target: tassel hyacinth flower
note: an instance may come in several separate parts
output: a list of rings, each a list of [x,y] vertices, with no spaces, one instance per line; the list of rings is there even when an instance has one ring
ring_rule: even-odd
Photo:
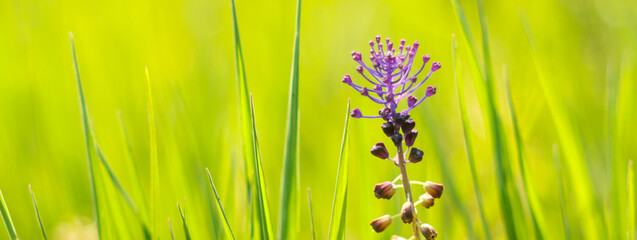
[[[427,86],[420,99],[413,95],[442,65],[438,62],[433,62],[426,73],[423,72],[430,60],[430,55],[422,55],[422,65],[418,68],[417,52],[420,45],[418,41],[406,46],[406,40],[401,40],[397,49],[388,37],[383,44],[380,36],[376,36],[375,41],[370,41],[370,65],[364,63],[361,53],[355,51],[350,54],[359,65],[355,68],[361,78],[371,84],[370,88],[354,83],[350,75],[344,75],[342,82],[351,87],[365,97],[382,106],[377,115],[364,115],[358,107],[350,112],[351,116],[355,118],[378,118],[384,121],[381,126],[382,131],[391,141],[396,148],[396,157],[392,158],[384,143],[380,142],[371,147],[371,154],[379,158],[391,160],[400,170],[400,175],[390,182],[388,181],[377,184],[374,189],[374,195],[379,199],[390,199],[398,188],[403,188],[407,200],[398,214],[393,216],[383,215],[370,223],[374,231],[381,232],[392,223],[392,219],[400,216],[403,222],[412,226],[413,238],[420,239],[423,235],[426,240],[437,238],[437,233],[431,225],[421,222],[418,218],[416,206],[420,205],[426,208],[433,207],[435,198],[440,198],[444,185],[431,182],[410,181],[407,175],[406,167],[407,163],[417,163],[421,161],[424,155],[423,151],[414,147],[418,132],[415,128],[416,123],[410,117],[410,111],[420,105],[423,101],[436,93],[436,87]],[[423,186],[425,193],[415,203],[411,186],[415,184]],[[403,110],[398,109],[400,103],[405,98],[406,106]],[[403,184],[396,184],[399,180]]]

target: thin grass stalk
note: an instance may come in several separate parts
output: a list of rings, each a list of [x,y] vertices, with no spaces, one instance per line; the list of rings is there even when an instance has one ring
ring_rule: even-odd
[[[43,239],[46,240],[48,239],[47,236],[45,229],[42,222],[39,210],[35,196],[33,191],[31,185],[29,185],[29,190],[32,197],[33,205],[34,203],[34,208],[38,222],[39,225],[42,233]]]
[[[2,215],[2,217],[9,235],[12,240],[18,240],[17,232],[16,231],[7,206],[1,190],[0,191],[0,215]]]
[[[151,228],[151,233],[152,239],[158,239],[157,222],[157,216],[159,197],[159,172],[158,167],[157,146],[157,142],[155,122],[153,99],[152,96],[151,85],[148,68],[145,68],[146,79],[147,87],[147,109],[149,133],[150,149],[150,190]]]
[[[191,236],[190,233],[186,220],[184,213],[185,211],[185,207],[183,212],[182,213],[182,209],[179,203],[177,203],[177,208],[178,206],[179,211],[183,226],[184,230],[184,232],[186,240],[191,240]]]
[[[210,172],[208,168],[206,168],[206,170],[212,190],[216,200],[218,210],[221,212],[225,225],[226,237],[230,238],[235,239],[234,235],[232,231],[228,220],[225,211],[223,207],[217,191],[212,178]]]
[[[312,207],[312,201],[310,188],[307,189],[308,199],[308,205],[310,221],[310,225],[312,236],[312,240],[313,240],[317,239],[316,234],[315,228],[314,217]]]
[[[330,222],[329,235],[328,240],[339,240],[344,239],[345,232],[347,200],[348,180],[348,165],[349,159],[348,155],[349,143],[349,130],[348,132],[350,113],[350,99],[348,101],[345,124],[340,152],[339,163],[337,174],[333,204]]]
[[[90,146],[91,146],[91,138],[88,136],[91,131],[88,118],[88,113],[85,101],[82,84],[79,72],[79,68],[78,66],[74,43],[74,38],[72,33],[69,33],[70,40],[72,53],[74,62],[74,66],[78,91],[79,100],[80,104],[80,109],[82,118],[84,137],[88,163],[89,175],[93,204],[93,209],[95,214],[95,218],[97,229],[98,235],[98,239],[102,239],[102,228],[100,218],[100,211],[99,207],[98,194],[96,190],[96,186],[94,168]]]

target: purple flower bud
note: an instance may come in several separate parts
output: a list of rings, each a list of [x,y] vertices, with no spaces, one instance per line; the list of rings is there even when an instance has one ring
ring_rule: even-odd
[[[417,81],[417,77],[415,76],[411,76],[407,79],[413,83],[415,83]]]
[[[409,162],[414,163],[420,162],[422,160],[424,153],[423,151],[416,148],[411,148],[409,156]]]
[[[390,137],[395,132],[395,128],[393,124],[389,122],[388,122],[381,124],[381,127],[383,131],[386,135],[388,137]]]
[[[435,198],[440,198],[443,192],[444,188],[445,187],[441,184],[435,183],[430,181],[426,181],[424,187],[425,191]]]
[[[415,41],[413,44],[413,51],[415,52],[419,46],[419,41]]]
[[[410,223],[412,222],[414,218],[413,209],[413,203],[412,203],[408,201],[403,204],[401,211],[401,218],[404,224],[405,223]]]
[[[396,191],[394,187],[393,188],[393,183],[389,181],[385,181],[387,182],[380,183],[375,185],[374,192],[376,198],[379,199],[383,198],[384,199],[389,199],[393,196]]]
[[[390,108],[385,107],[385,108],[379,110],[379,115],[380,115],[382,119],[388,120],[391,116],[391,112],[392,113]]]
[[[406,40],[405,39],[401,39],[400,42],[401,46],[404,46],[406,42]]]
[[[430,225],[426,223],[424,223],[420,225],[419,229],[425,238],[425,240],[434,240],[437,236],[438,235],[435,229]]]
[[[352,55],[354,60],[356,61],[360,61],[362,58],[360,52],[353,51],[351,54]]]
[[[361,74],[363,73],[363,67],[359,65],[359,66],[356,67],[356,71]]]
[[[410,118],[410,115],[407,113],[400,113],[395,116],[395,124],[400,125],[402,125],[406,120]]]
[[[373,41],[369,41],[369,45],[373,48],[374,46],[374,42]]]
[[[391,42],[387,44],[388,50],[391,51],[393,47],[393,42],[392,44]]]
[[[395,133],[390,137],[395,146],[397,147],[401,146],[403,137],[400,133],[397,132]]]
[[[431,71],[434,72],[441,68],[441,63],[439,62],[434,62],[432,65]]]
[[[429,97],[434,95],[435,93],[436,95],[436,89],[437,91],[436,87],[434,87],[428,86],[426,92],[426,97]]]
[[[392,219],[390,215],[384,215],[372,221],[370,224],[375,232],[379,233],[384,231],[387,227],[391,225],[392,221]]]
[[[362,116],[362,115],[361,111],[357,108],[352,110],[351,109],[350,115],[355,118],[361,118]]]
[[[418,134],[418,131],[414,129],[409,132],[405,134],[405,145],[409,147],[413,146],[414,143]]]
[[[361,91],[361,95],[365,96],[369,96],[368,90],[365,86]]]
[[[407,119],[401,126],[401,130],[402,128],[403,133],[407,133],[411,131],[415,126],[415,121],[412,119]]]
[[[378,85],[375,85],[374,88],[375,91],[382,91],[383,90],[382,86]]]
[[[417,98],[412,95],[410,95],[407,100],[408,106],[409,107],[411,107],[415,105],[415,104],[418,100]]]
[[[372,147],[370,152],[375,156],[381,159],[386,159],[389,157],[389,153],[384,144],[385,143],[380,142],[378,143],[377,143]]]
[[[375,37],[376,43],[380,43],[381,37],[379,36],[377,36]]]
[[[345,75],[342,80],[342,82],[348,85],[351,85],[352,84],[352,80],[350,76],[349,75]]]
[[[423,58],[422,56],[424,63],[422,64],[427,64],[430,59],[430,55],[428,54],[424,55],[423,54]]]

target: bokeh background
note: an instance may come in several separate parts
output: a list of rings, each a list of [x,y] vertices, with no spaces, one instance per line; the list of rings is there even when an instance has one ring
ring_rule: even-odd
[[[159,227],[161,239],[169,239],[168,217],[179,239],[184,237],[175,202],[185,205],[190,231],[196,239],[223,239],[218,216],[210,202],[211,196],[204,168],[209,167],[237,239],[248,239],[249,232],[242,167],[230,0],[129,1],[1,0],[0,11],[0,186],[21,240],[41,238],[27,185],[32,184],[47,233],[55,239],[92,239],[95,229],[82,125],[68,32],[73,32],[86,101],[97,140],[118,178],[140,207],[149,196],[149,142],[144,67],[149,68],[157,125],[160,184]],[[485,1],[497,107],[502,124],[513,185],[510,195],[519,195],[517,238],[534,238],[528,206],[522,193],[520,167],[503,74],[506,67],[526,161],[548,239],[583,238],[635,239],[634,180],[629,177],[629,159],[637,159],[635,59],[637,36],[637,2],[626,0],[542,0],[534,1]],[[344,74],[354,75],[356,64],[348,54],[353,50],[368,52],[368,41],[377,35],[421,43],[419,54],[428,54],[443,66],[428,83],[439,91],[412,114],[420,134],[416,144],[426,152],[423,162],[408,167],[411,179],[444,183],[446,192],[433,208],[421,211],[421,219],[435,226],[441,239],[485,238],[470,174],[452,65],[452,33],[457,37],[460,74],[472,129],[478,183],[482,190],[487,224],[493,239],[507,239],[498,196],[501,191],[496,182],[491,132],[480,102],[477,84],[469,70],[468,48],[451,1],[306,1],[302,3],[300,39],[300,154],[301,200],[300,239],[311,239],[306,189],[311,188],[315,225],[319,238],[327,238],[347,101],[365,113],[376,112],[379,108],[339,81]],[[237,0],[236,4],[248,85],[254,97],[256,123],[273,221],[277,224],[296,2],[292,0],[267,1]],[[410,227],[396,223],[383,234],[374,234],[368,223],[376,217],[400,212],[402,192],[391,200],[377,200],[371,191],[376,183],[393,179],[399,172],[393,164],[370,156],[369,149],[375,142],[388,140],[380,130],[380,120],[350,119],[350,156],[346,239],[388,239],[393,234],[409,235]],[[101,204],[105,217],[103,223],[108,239],[141,239],[134,215],[100,167],[96,187],[107,196]],[[478,47],[482,45],[476,1],[460,0]],[[130,157],[120,122],[125,123],[133,153]],[[526,23],[536,45],[531,48],[522,22]],[[133,188],[135,177],[141,179],[141,188]],[[3,230],[0,239],[10,239]],[[591,226],[598,235],[590,237]],[[450,167],[445,176],[443,163]]]

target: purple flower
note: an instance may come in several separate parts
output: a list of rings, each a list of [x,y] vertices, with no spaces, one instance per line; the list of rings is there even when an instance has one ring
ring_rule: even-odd
[[[356,109],[352,112],[352,116],[358,118],[374,118],[393,119],[399,114],[407,114],[411,110],[416,107],[427,98],[434,95],[436,91],[435,87],[427,87],[425,95],[419,99],[411,94],[425,83],[433,73],[441,68],[441,64],[438,61],[433,63],[429,72],[418,82],[418,77],[424,69],[430,58],[429,54],[422,56],[423,63],[421,67],[417,70],[412,71],[416,54],[420,44],[417,40],[411,45],[405,45],[406,40],[401,40],[397,50],[394,46],[390,39],[386,39],[386,49],[384,49],[380,36],[376,36],[375,41],[369,41],[371,47],[370,54],[371,65],[367,65],[362,59],[362,53],[354,51],[350,54],[359,65],[356,69],[363,79],[372,84],[373,87],[364,87],[353,82],[349,75],[344,76],[342,82],[350,86],[360,93],[374,102],[383,105],[382,109],[389,109],[390,116],[385,115],[389,111],[383,110],[379,111],[380,114],[376,116],[363,116],[360,110]],[[407,98],[407,108],[401,111],[396,110],[401,100]]]

